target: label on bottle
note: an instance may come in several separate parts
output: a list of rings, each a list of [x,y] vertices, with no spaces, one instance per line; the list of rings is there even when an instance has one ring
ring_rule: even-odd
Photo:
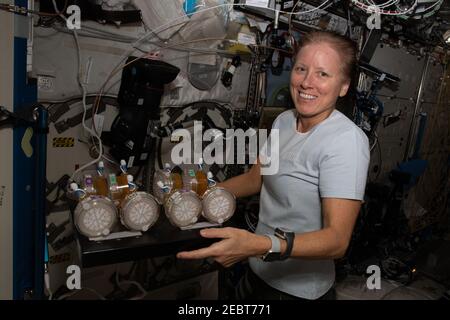
[[[87,193],[91,194],[95,193],[95,189],[93,183],[93,179],[91,175],[87,174],[88,175],[84,175],[84,188]]]
[[[110,189],[114,191],[117,189],[117,179],[115,174],[109,174],[109,181]]]
[[[93,185],[93,180],[91,175],[85,175],[84,180],[85,186],[88,187],[92,187]]]

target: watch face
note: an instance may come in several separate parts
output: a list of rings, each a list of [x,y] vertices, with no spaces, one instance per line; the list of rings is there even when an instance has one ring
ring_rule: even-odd
[[[284,240],[289,233],[289,235],[294,234],[294,232],[285,228],[276,228],[275,231],[275,235],[276,235],[283,238]]]
[[[280,260],[280,253],[278,252],[271,252],[267,253],[267,254],[263,256],[263,261],[267,261],[268,262],[273,261]]]
[[[280,228],[276,228],[275,231],[275,235],[279,238],[284,239],[282,240],[286,240],[286,232],[284,231]]]
[[[291,231],[286,231],[286,229],[280,228],[276,228],[275,231],[275,235],[279,238],[284,240],[288,243],[287,244],[286,250],[283,255],[280,255],[280,260],[284,260],[290,257],[292,251],[294,239],[295,237],[295,233]]]

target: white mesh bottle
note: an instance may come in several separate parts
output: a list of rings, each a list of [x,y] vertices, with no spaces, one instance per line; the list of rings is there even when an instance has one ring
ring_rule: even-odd
[[[78,203],[78,204],[74,212],[74,221],[76,226],[80,233],[89,238],[94,237],[106,236],[111,232],[117,221],[117,208],[111,200],[102,196],[89,196]]]
[[[203,210],[202,214],[209,222],[222,224],[228,220],[232,217],[236,208],[236,198],[232,193],[225,189],[221,187],[217,187],[211,172],[208,172],[207,176],[210,187],[205,192],[202,197],[202,204]]]
[[[202,209],[202,204],[200,199],[197,194],[193,191],[189,190],[176,190],[169,195],[166,200],[164,206],[166,215],[172,224],[178,227],[185,227],[196,223],[201,215]]]
[[[121,204],[120,216],[122,225],[131,230],[145,232],[157,222],[160,212],[160,208],[157,202],[153,196],[145,192],[135,192],[128,195]]]
[[[167,162],[164,170],[157,170],[154,175],[153,182],[153,194],[155,198],[160,205],[164,204],[165,198],[168,193],[177,189],[181,189],[183,187],[183,183],[181,175],[177,173],[172,173],[170,166]],[[163,190],[159,185],[160,182],[166,187]]]

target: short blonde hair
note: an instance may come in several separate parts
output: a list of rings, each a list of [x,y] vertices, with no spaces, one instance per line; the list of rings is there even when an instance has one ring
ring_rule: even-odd
[[[344,78],[350,81],[353,75],[356,70],[357,58],[357,51],[358,53],[357,45],[354,41],[347,37],[341,35],[334,32],[326,31],[313,31],[305,34],[300,40],[300,44],[297,49],[294,57],[296,57],[299,51],[304,47],[310,44],[319,43],[327,43],[331,45],[338,53],[341,57],[343,61],[342,68]]]

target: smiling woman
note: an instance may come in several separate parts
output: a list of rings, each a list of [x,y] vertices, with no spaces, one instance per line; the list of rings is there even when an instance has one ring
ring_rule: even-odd
[[[354,71],[356,62],[356,44],[347,38],[327,32],[313,32],[305,36],[303,40],[302,45],[295,57],[295,63],[291,74],[290,87],[292,97],[299,117],[298,118],[297,128],[299,132],[306,132],[315,125],[327,118],[335,108],[337,98],[345,96],[350,85],[351,76]]]
[[[348,246],[352,232],[364,195],[369,159],[369,146],[367,136],[351,120],[335,109],[336,100],[347,93],[356,55],[355,45],[347,38],[328,32],[314,32],[305,36],[296,57],[291,77],[290,91],[295,105],[295,110],[289,110],[276,117],[272,129],[278,129],[279,141],[279,169],[275,174],[264,175],[260,161],[256,162],[248,172],[219,184],[239,198],[260,192],[260,208],[258,225],[254,233],[234,228],[222,228],[205,229],[200,232],[203,237],[223,239],[209,247],[189,252],[179,252],[178,259],[197,259],[212,257],[218,262],[227,267],[248,258],[250,267],[237,289],[237,297],[255,299],[328,299],[333,297],[333,286],[335,278],[333,259],[343,256]],[[268,155],[260,154],[261,159]]]

